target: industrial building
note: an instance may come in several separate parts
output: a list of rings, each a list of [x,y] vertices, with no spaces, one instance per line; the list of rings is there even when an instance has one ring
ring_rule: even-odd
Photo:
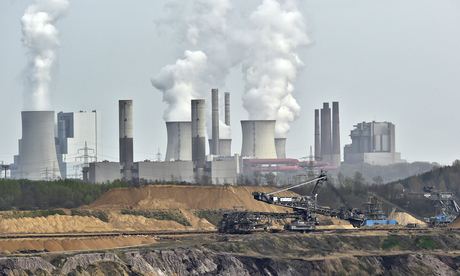
[[[61,172],[62,178],[83,179],[83,169],[88,167],[90,162],[97,161],[98,139],[98,133],[100,132],[98,128],[98,120],[96,111],[87,112],[83,111],[77,112],[59,112],[57,115],[57,123],[58,155],[60,156],[59,160],[62,168]]]
[[[315,161],[323,162],[333,167],[339,167],[341,163],[340,142],[340,127],[339,104],[338,102],[332,102],[332,114],[329,103],[323,103],[323,109],[316,109],[314,113],[315,123],[314,133],[315,137],[315,145],[314,147],[315,151],[314,155]]]
[[[388,165],[402,162],[400,153],[396,152],[395,140],[395,125],[390,122],[374,122],[363,122],[356,125],[354,127],[350,134],[352,143],[344,147],[344,162],[350,164],[365,163],[373,165]]]

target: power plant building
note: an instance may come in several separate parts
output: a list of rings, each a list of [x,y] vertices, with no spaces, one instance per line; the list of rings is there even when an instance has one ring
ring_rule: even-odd
[[[84,167],[88,167],[90,162],[97,161],[98,135],[97,112],[96,111],[88,112],[81,111],[79,112],[61,112],[57,114],[57,121],[59,152],[61,158],[63,170],[61,172],[63,178],[83,179],[83,175],[82,171]]]
[[[396,163],[405,162],[401,160],[400,153],[396,152],[395,141],[395,125],[389,122],[363,122],[355,125],[350,135],[352,143],[344,147],[344,161],[349,164],[364,163],[375,165],[388,165]]]

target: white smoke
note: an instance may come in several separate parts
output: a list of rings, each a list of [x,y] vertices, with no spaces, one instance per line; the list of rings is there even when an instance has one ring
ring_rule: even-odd
[[[191,100],[199,95],[198,91],[202,85],[201,75],[205,69],[207,61],[207,55],[200,51],[185,51],[184,57],[176,61],[175,64],[165,66],[156,77],[152,79],[152,85],[163,93],[163,101],[167,104],[167,108],[164,113],[164,121],[191,121]]]
[[[55,25],[57,20],[64,14],[69,5],[68,0],[36,0],[33,4],[28,6],[21,20],[23,37],[22,42],[29,52],[29,65],[27,69],[27,78],[30,90],[25,93],[24,107],[28,110],[47,110],[51,109],[50,92],[50,85],[52,78],[52,71],[56,61],[57,55],[57,49],[59,45],[59,33]]]
[[[299,116],[300,108],[293,95],[294,88],[293,84],[296,78],[297,72],[302,63],[297,54],[298,48],[308,43],[303,16],[298,9],[295,0],[263,0],[247,19],[243,14],[247,11],[239,10],[232,6],[232,0],[197,0],[195,1],[178,1],[167,4],[171,15],[161,22],[163,26],[172,27],[176,36],[183,39],[183,45],[184,49],[203,52],[207,58],[207,62],[200,71],[196,71],[190,81],[194,82],[194,90],[187,89],[170,97],[169,106],[181,101],[183,96],[187,100],[193,97],[203,97],[209,99],[211,88],[223,87],[231,69],[238,65],[242,65],[245,84],[245,92],[243,98],[243,104],[249,115],[250,119],[270,119],[277,120],[276,129],[277,137],[285,137],[292,122]],[[221,121],[220,126],[220,138],[230,138],[230,128]],[[168,91],[160,87],[168,87],[162,83],[161,78],[156,77],[155,86],[163,92]],[[174,111],[184,120],[190,118],[188,106],[184,112]],[[175,65],[167,65],[163,70]]]
[[[241,63],[243,48],[242,39],[245,37],[240,35],[228,24],[232,9],[231,0],[198,0],[194,1],[179,1],[168,3],[168,9],[170,12],[169,17],[159,22],[161,27],[173,27],[173,31],[177,37],[185,39],[182,43],[183,48],[192,51],[199,51],[205,54],[207,58],[207,63],[202,67],[200,71],[195,71],[192,79],[196,82],[193,91],[189,89],[174,94],[175,97],[169,97],[171,101],[167,102],[169,106],[173,105],[177,102],[184,101],[180,97],[184,96],[188,99],[195,97],[206,98],[209,105],[210,101],[210,94],[211,88],[218,87],[223,87],[227,76],[232,67]],[[221,138],[230,138],[230,127],[221,122],[220,125],[220,134]],[[190,107],[183,112],[179,112],[179,110],[174,110],[174,116],[186,121],[190,116]],[[155,77],[156,82],[154,86],[165,94],[165,90],[158,87],[164,86],[160,78]],[[167,65],[161,70],[163,71],[172,65]],[[171,113],[170,108],[168,107],[167,113]],[[166,121],[171,116],[165,116]],[[212,120],[207,120],[208,126]],[[208,109],[208,115],[210,115],[210,109]]]
[[[245,77],[245,93],[243,97],[243,104],[249,115],[250,119],[276,119],[276,137],[286,137],[291,122],[298,118],[300,111],[300,107],[292,94],[294,90],[293,83],[296,79],[298,68],[303,65],[297,53],[298,48],[309,43],[305,28],[304,18],[298,9],[295,1],[264,0],[262,4],[251,14],[250,21],[253,32],[253,39],[248,58],[244,61],[243,70]]]

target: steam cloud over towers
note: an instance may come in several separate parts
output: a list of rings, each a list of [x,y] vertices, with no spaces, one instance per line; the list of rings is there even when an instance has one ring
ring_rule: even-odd
[[[163,98],[168,105],[165,115],[165,120],[188,120],[189,109],[174,108],[185,105],[192,98],[207,96],[196,92],[208,91],[211,87],[223,86],[230,70],[236,66],[242,66],[245,84],[245,92],[243,96],[243,105],[251,120],[276,120],[276,137],[285,138],[293,121],[299,117],[300,107],[293,95],[294,89],[293,85],[299,69],[303,64],[297,53],[299,48],[309,44],[304,19],[297,6],[298,1],[262,0],[248,18],[242,18],[237,8],[228,0],[202,0],[189,2],[178,1],[168,4],[169,16],[159,22],[162,27],[174,26],[172,32],[180,38],[186,38],[182,45],[186,53],[201,53],[205,60],[189,75],[180,73],[185,65],[190,65],[190,56],[178,59],[175,64],[165,66],[152,81],[153,85],[165,94]],[[219,122],[220,139],[229,139],[229,124]],[[179,98],[182,94],[187,98]]]
[[[29,60],[27,70],[27,79],[29,87],[26,90],[24,97],[24,106],[25,110],[51,110],[50,91],[50,85],[52,78],[52,71],[57,59],[57,49],[59,45],[59,33],[55,25],[58,19],[60,19],[69,6],[68,0],[35,0],[35,2],[27,8],[21,20],[22,25],[23,45],[28,48]]]

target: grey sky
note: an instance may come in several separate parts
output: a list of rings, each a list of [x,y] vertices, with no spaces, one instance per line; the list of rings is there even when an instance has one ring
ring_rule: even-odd
[[[308,23],[309,35],[313,42],[309,47],[301,51],[301,57],[306,65],[298,76],[295,95],[302,108],[302,115],[292,126],[288,139],[287,150],[289,155],[295,157],[305,156],[309,145],[313,144],[313,109],[321,106],[322,101],[341,101],[341,119],[342,145],[349,142],[348,134],[354,124],[361,121],[384,120],[395,122],[397,130],[397,150],[402,152],[402,157],[411,161],[423,160],[440,162],[446,164],[460,157],[460,115],[458,109],[460,100],[460,3],[455,0],[393,0],[385,1],[363,0],[306,0],[301,6]],[[173,63],[184,52],[175,38],[157,32],[154,21],[161,17],[165,1],[137,0],[73,0],[67,16],[58,23],[61,34],[61,45],[59,63],[53,86],[53,105],[56,111],[98,110],[102,113],[103,145],[103,159],[118,159],[117,99],[133,98],[135,107],[135,160],[152,159],[159,148],[165,153],[166,131],[162,117],[164,107],[160,93],[151,86],[150,79],[166,64]],[[12,156],[17,153],[17,139],[21,137],[20,120],[23,87],[22,72],[26,63],[25,51],[21,43],[20,19],[29,0],[1,0],[0,6],[0,115],[2,122],[0,133],[0,160],[12,161]],[[240,70],[234,68],[225,88],[232,92],[233,151],[240,151],[241,133],[239,119],[246,119],[246,113],[241,106],[242,84]],[[252,0],[249,6],[259,1]]]

